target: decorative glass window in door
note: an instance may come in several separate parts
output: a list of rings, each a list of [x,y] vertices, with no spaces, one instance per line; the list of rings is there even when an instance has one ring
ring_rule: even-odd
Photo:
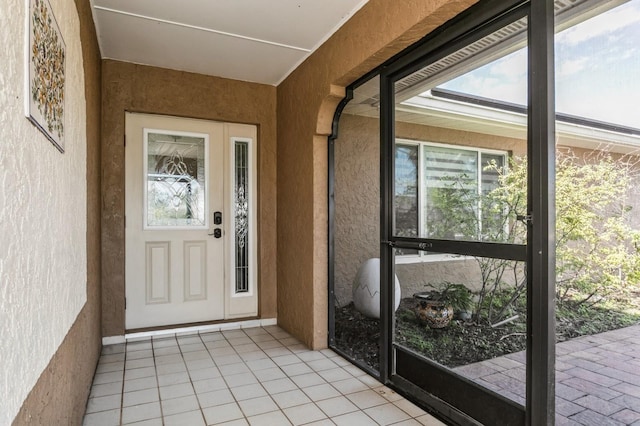
[[[145,178],[146,184],[145,199],[145,227],[190,227],[207,228],[207,196],[206,192],[208,135],[204,134],[177,134],[145,129]]]
[[[249,286],[249,198],[250,194],[249,181],[249,142],[244,140],[234,140],[234,179],[235,183],[234,192],[234,197],[235,245],[235,293],[247,293],[250,291]]]

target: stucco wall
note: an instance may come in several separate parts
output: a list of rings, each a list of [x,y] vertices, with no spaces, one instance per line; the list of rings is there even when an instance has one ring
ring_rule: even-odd
[[[124,248],[124,135],[125,111],[151,113],[238,123],[254,124],[258,125],[258,224],[259,314],[263,319],[276,317],[276,123],[276,87],[108,60],[104,60],[102,72],[103,105],[102,140],[102,201],[103,205],[102,226],[102,312],[104,336],[123,335],[125,330],[124,297],[125,293]]]
[[[380,197],[379,178],[379,120],[347,114],[343,114],[340,119],[335,148],[335,284],[336,298],[340,306],[350,302],[352,284],[359,267],[366,259],[379,256],[379,203]],[[448,260],[437,262],[425,262],[395,265],[404,298],[424,289],[426,284],[438,284],[446,281],[477,285],[481,282],[479,269],[475,261]],[[422,141],[504,150],[518,156],[526,155],[526,145],[524,140],[406,123],[396,122],[396,137]]]
[[[66,152],[62,154],[24,117],[24,61],[25,1],[7,0],[0,3],[0,41],[3,47],[0,52],[0,181],[0,234],[3,240],[0,250],[0,322],[2,341],[0,348],[0,424],[8,424],[13,421],[28,395],[60,347],[87,300],[87,167],[85,86],[79,18],[74,1],[51,0],[51,5],[66,44],[65,138]],[[90,371],[84,371],[84,381],[90,380],[95,361],[87,352],[88,363],[94,363]],[[47,424],[46,420],[39,421],[37,412],[30,416],[36,423]]]
[[[80,34],[82,46],[85,83],[84,87],[87,109],[86,143],[87,147],[86,176],[87,186],[87,301],[69,332],[23,403],[19,413],[14,420],[15,426],[29,423],[53,425],[64,424],[80,424],[85,408],[101,347],[100,320],[100,133],[101,98],[100,93],[100,74],[101,62],[89,2],[85,0],[75,0],[80,20]]]
[[[278,323],[310,346],[319,348],[327,345],[327,294],[328,271],[327,262],[328,248],[327,225],[327,139],[336,105],[343,96],[345,86],[424,36],[476,2],[472,0],[408,0],[399,7],[396,0],[371,0],[325,43],[278,86]]]

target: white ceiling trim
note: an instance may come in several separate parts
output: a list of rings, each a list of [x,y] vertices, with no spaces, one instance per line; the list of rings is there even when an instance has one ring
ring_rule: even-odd
[[[195,30],[212,33],[225,36],[246,40],[269,45],[305,52],[312,52],[312,50],[296,46],[289,45],[251,37],[233,33],[226,32],[204,27],[153,17],[146,15],[138,14],[96,5],[94,9],[107,12],[138,18],[150,21],[162,23]]]
[[[100,51],[102,58],[264,84],[278,86],[366,4],[369,0],[279,0],[273,3],[262,0],[192,0],[188,8],[175,0],[158,1],[154,0],[90,0]]]
[[[331,37],[334,33],[338,31],[342,25],[346,22],[366,4],[370,0],[361,0],[354,8],[337,23],[334,27],[309,50],[309,52],[296,63],[285,74],[275,85],[276,87],[281,83],[297,68],[314,52]]]

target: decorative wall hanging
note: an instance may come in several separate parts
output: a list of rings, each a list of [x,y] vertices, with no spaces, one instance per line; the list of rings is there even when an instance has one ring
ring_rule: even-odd
[[[26,83],[26,114],[30,121],[44,133],[47,137],[60,151],[64,153],[64,129],[65,83],[65,59],[66,49],[63,38],[48,0],[27,0],[28,5],[27,26]]]

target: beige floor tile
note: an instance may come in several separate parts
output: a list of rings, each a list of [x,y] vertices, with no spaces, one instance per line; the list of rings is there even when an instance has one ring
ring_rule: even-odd
[[[273,395],[271,396],[282,409],[304,404],[311,402],[311,401],[301,390],[297,389],[295,390],[289,391]]]
[[[205,422],[203,417],[203,413],[199,410],[194,411],[186,412],[167,416],[164,416],[164,426],[183,426],[187,425],[192,426],[205,426]]]
[[[214,367],[207,368],[195,370],[189,370],[189,376],[192,381],[206,380],[216,378],[220,378],[221,374],[218,368],[214,366]]]
[[[172,363],[157,365],[156,368],[157,374],[160,375],[175,373],[180,372],[187,372],[186,366],[183,361],[179,361],[181,362]]]
[[[242,353],[238,352],[242,360],[246,362],[254,360],[264,359],[268,359],[270,357],[260,349],[258,348],[257,350],[248,352],[244,352]]]
[[[231,388],[231,391],[237,401],[255,398],[265,396],[267,396],[267,394],[263,387],[260,384],[257,383]]]
[[[255,376],[251,373],[240,373],[242,374],[226,375],[223,377],[229,387],[232,388],[246,385],[259,383]]]
[[[252,340],[251,343],[244,344],[242,345],[238,345],[234,346],[235,351],[239,354],[247,353],[257,351],[261,350],[260,349]]]
[[[316,405],[329,417],[333,417],[360,410],[356,406],[344,396],[340,396],[316,402]]]
[[[159,401],[158,388],[151,388],[129,392],[125,392],[122,399],[122,406],[125,407],[137,405]]]
[[[120,424],[120,408],[112,410],[93,413],[89,413],[84,416],[83,422],[83,426],[116,426]]]
[[[254,371],[254,374],[258,380],[262,382],[274,380],[279,379],[286,378],[287,376],[281,369],[277,368],[269,368],[269,369]]]
[[[157,376],[158,384],[160,386],[166,386],[183,383],[188,383],[190,380],[188,372],[179,372],[177,373],[172,373],[160,375]]]
[[[303,391],[313,402],[331,398],[341,396],[340,392],[328,384],[321,384],[304,388]]]
[[[233,402],[234,403],[230,403],[208,408],[202,410],[204,414],[207,424],[212,424],[221,423],[233,420],[240,419],[244,417],[240,408],[237,403]]]
[[[167,400],[162,400],[161,403],[163,414],[165,416],[187,412],[201,409],[199,405],[198,400],[195,395],[186,396]]]
[[[152,350],[151,349],[147,349],[147,350],[128,352],[126,356],[127,361],[130,360],[148,358],[152,359],[154,355]]]
[[[428,414],[425,415],[421,416],[416,418],[416,419],[421,425],[426,426],[445,426],[447,425],[434,417]]]
[[[121,394],[113,394],[115,395],[93,397],[88,400],[87,404],[86,413],[93,413],[107,411],[117,409],[119,410],[121,406]]]
[[[238,403],[244,414],[247,417],[253,416],[265,413],[279,410],[278,406],[270,397],[266,396],[240,401]]]
[[[388,403],[388,401],[381,396],[375,392],[371,390],[367,390],[346,395],[348,399],[361,409],[365,409],[376,406]]]
[[[90,397],[96,397],[112,395],[121,394],[123,389],[123,382],[121,381],[119,382],[115,382],[103,384],[94,384],[91,389]]]
[[[313,373],[313,370],[306,364],[301,362],[301,363],[294,364],[283,366],[280,368],[290,377],[296,376],[304,374]]]
[[[332,382],[332,385],[339,391],[343,394],[351,394],[357,392],[369,390],[370,388],[359,380],[355,378],[351,377],[351,378],[345,380],[337,381]]]
[[[202,408],[207,408],[230,403],[236,401],[229,389],[222,389],[217,391],[202,393],[198,393],[196,396]]]
[[[405,412],[411,417],[418,417],[426,414],[426,412],[414,404],[409,401],[405,399],[400,399],[393,404]]]
[[[369,417],[362,411],[357,411],[355,412],[331,418],[336,425],[341,426],[370,426],[375,425],[375,421]]]
[[[388,425],[402,421],[407,420],[411,418],[408,414],[391,403],[386,404],[377,406],[364,410],[365,413],[376,421],[379,425]]]
[[[334,368],[326,370],[320,371],[317,373],[329,383],[337,381],[344,380],[352,378],[352,376],[342,368],[338,367],[339,368]]]
[[[209,392],[228,388],[227,385],[222,376],[217,378],[213,378],[205,380],[193,381],[193,387],[197,394]]]
[[[162,386],[159,388],[160,392],[160,396],[162,400],[166,400],[186,396],[194,394],[194,389],[191,383],[183,383],[167,386]]]
[[[217,424],[220,426],[249,426],[249,424],[247,420],[243,418],[242,419],[238,419],[227,422]]]
[[[156,376],[151,376],[137,379],[127,380],[124,383],[124,393],[129,392],[136,391],[153,388],[158,388],[158,382]]]
[[[416,420],[411,418],[400,422],[394,423],[393,422],[393,426],[420,426],[421,424]]]
[[[320,420],[326,418],[326,416],[314,403],[310,403],[283,409],[285,414],[294,425],[300,425],[311,422]]]
[[[127,424],[137,422],[144,420],[152,419],[161,417],[160,402],[155,402],[127,407],[122,408],[122,420],[123,424]]]
[[[280,411],[276,411],[268,413],[250,417],[248,419],[250,426],[282,426],[291,425],[291,423],[284,414]]]
[[[297,386],[301,388],[322,384],[326,383],[324,379],[316,373],[305,373],[307,374],[298,375],[291,377],[292,380]]]
[[[263,382],[261,384],[269,394],[275,394],[297,389],[297,386],[288,378],[282,378],[280,379]]]

